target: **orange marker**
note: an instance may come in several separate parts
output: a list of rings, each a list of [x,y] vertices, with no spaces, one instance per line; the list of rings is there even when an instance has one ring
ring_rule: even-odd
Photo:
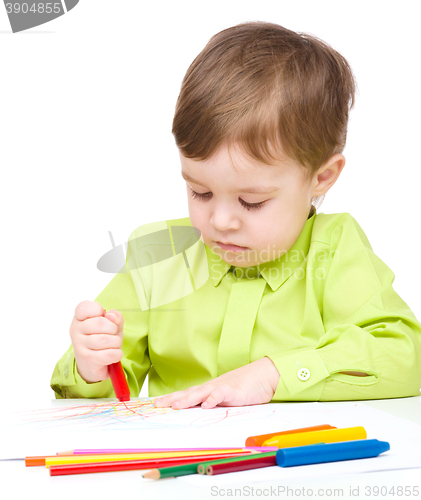
[[[265,441],[275,436],[281,436],[291,434],[317,431],[321,430],[336,429],[336,427],[326,424],[321,425],[303,428],[295,429],[267,434],[248,437],[246,440],[246,446],[251,447],[261,447]]]

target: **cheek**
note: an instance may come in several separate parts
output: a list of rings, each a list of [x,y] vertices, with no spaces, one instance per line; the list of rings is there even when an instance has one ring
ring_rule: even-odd
[[[284,214],[283,216],[278,213],[272,213],[272,214],[255,221],[250,227],[250,232],[257,245],[262,245],[266,248],[268,246],[272,248],[274,244],[276,248],[279,246],[283,248],[288,245],[290,241],[293,237],[294,225],[288,215]]]
[[[192,224],[192,226],[196,227],[202,231],[204,229],[202,229],[205,225],[206,218],[203,210],[200,209],[200,205],[199,205],[192,200],[189,199],[188,203],[189,215],[190,220]]]

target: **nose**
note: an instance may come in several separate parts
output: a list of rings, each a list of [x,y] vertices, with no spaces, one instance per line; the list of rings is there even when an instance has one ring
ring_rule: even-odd
[[[241,223],[239,217],[225,204],[219,204],[211,208],[211,215],[210,222],[216,231],[225,232],[231,230],[236,230],[240,229]]]

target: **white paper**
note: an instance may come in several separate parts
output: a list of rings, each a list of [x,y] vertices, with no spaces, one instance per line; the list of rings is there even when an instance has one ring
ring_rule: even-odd
[[[0,458],[20,458],[33,455],[53,455],[60,451],[74,449],[194,447],[242,447],[248,436],[322,424],[329,424],[338,428],[362,426],[367,430],[367,439],[376,439],[390,442],[391,450],[376,458],[288,468],[273,467],[208,477],[193,475],[181,477],[177,479],[198,486],[209,486],[231,483],[266,481],[302,477],[314,477],[325,474],[341,474],[414,467],[421,467],[421,426],[360,403],[293,403],[271,404],[242,407],[222,407],[206,410],[199,407],[183,410],[153,409],[149,398],[135,398],[125,405],[112,400],[53,400],[48,408],[28,408],[3,414],[0,420],[2,445]]]

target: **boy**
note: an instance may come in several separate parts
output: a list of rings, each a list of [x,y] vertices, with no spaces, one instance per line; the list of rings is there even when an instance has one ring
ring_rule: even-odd
[[[316,214],[316,206],[337,180],[345,164],[344,155],[348,114],[354,103],[355,82],[347,60],[322,41],[270,23],[249,22],[226,29],[214,36],[188,69],[178,98],[172,131],[178,148],[189,201],[189,218],[152,223],[136,229],[130,236],[125,266],[94,301],[84,301],[77,306],[70,330],[72,345],[57,364],[50,384],[58,397],[114,397],[107,366],[122,359],[132,396],[137,396],[149,372],[149,396],[160,396],[153,404],[178,408],[250,405],[275,401],[320,401],[378,399],[419,395],[421,380],[421,325],[393,288],[394,273],[374,254],[364,232],[350,214]]]

